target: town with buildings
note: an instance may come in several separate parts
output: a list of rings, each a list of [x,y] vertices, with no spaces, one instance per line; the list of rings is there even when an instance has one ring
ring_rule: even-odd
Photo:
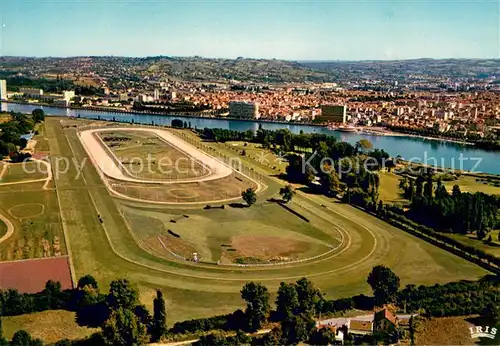
[[[23,64],[26,68],[9,68],[9,60],[0,61],[0,65],[4,71],[0,91],[2,100],[47,104],[64,107],[86,107],[128,112],[139,111],[163,114],[185,114],[208,117],[227,117],[239,119],[320,124],[344,131],[364,131],[383,135],[391,131],[452,138],[464,141],[497,141],[500,121],[499,71],[492,69],[488,72],[479,67],[475,78],[463,74],[459,61],[451,76],[418,73],[414,63],[408,63],[407,80],[383,70],[379,74],[349,75],[352,63],[336,64],[334,69],[345,69],[347,76],[335,78],[322,63],[303,65],[286,62],[238,59],[233,62],[241,67],[228,70],[227,65],[216,60],[187,58],[177,65],[165,65],[164,59],[134,61],[130,58],[111,62],[98,58],[71,58],[67,59],[41,59],[25,60]],[[244,78],[242,65],[252,73],[253,79]],[[275,81],[266,81],[270,73],[281,76]],[[44,81],[39,88],[33,86],[32,80]],[[303,82],[295,82],[296,75],[302,76]],[[261,65],[261,74],[253,71]],[[359,72],[366,63],[359,62]],[[56,69],[60,74],[47,73]]]

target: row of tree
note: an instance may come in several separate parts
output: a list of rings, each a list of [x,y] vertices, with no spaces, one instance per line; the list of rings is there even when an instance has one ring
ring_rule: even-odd
[[[398,132],[418,135],[423,136],[439,138],[445,138],[450,139],[461,140],[475,143],[477,147],[488,150],[500,150],[500,137],[496,134],[492,132],[483,137],[476,133],[472,132],[467,133],[454,131],[441,132],[437,129],[433,128],[410,128],[398,126],[389,126],[389,129]]]
[[[11,111],[9,120],[0,124],[0,156],[5,156],[10,155],[14,158],[19,157],[18,151],[25,148],[27,143],[27,139],[20,137],[23,135],[34,131],[35,125],[36,123],[44,121],[45,115],[42,109],[33,110],[32,116]]]
[[[451,195],[439,179],[435,185],[431,174],[426,176],[420,175],[415,179],[411,178],[403,178],[400,182],[400,187],[403,189],[405,197],[411,201],[410,207],[406,215],[411,219],[428,226],[443,231],[464,234],[474,232],[485,235],[490,230],[500,227],[500,214],[498,211],[500,207],[500,196],[494,195],[488,195],[480,192],[472,193],[461,192],[459,185],[454,186]]]
[[[400,278],[387,267],[379,265],[373,268],[366,280],[373,290],[373,298],[362,295],[334,300],[327,300],[324,295],[310,280],[303,278],[293,283],[282,282],[278,289],[274,310],[271,309],[270,294],[266,286],[250,281],[243,286],[240,293],[246,304],[245,311],[238,310],[231,314],[175,323],[172,329],[167,330],[165,300],[160,290],[153,302],[153,317],[139,301],[138,291],[125,279],[112,281],[108,294],[101,294],[96,280],[88,275],[80,279],[76,289],[62,291],[59,283],[48,282],[44,291],[36,294],[34,299],[42,305],[38,308],[61,309],[72,307],[77,312],[77,323],[101,327],[102,331],[87,339],[75,342],[64,340],[56,345],[139,345],[174,334],[194,333],[218,330],[237,331],[237,335],[227,338],[215,333],[201,338],[198,345],[220,345],[242,343],[262,344],[266,345],[291,344],[307,341],[312,344],[330,344],[335,342],[335,335],[324,330],[316,331],[314,318],[323,313],[347,312],[352,309],[372,310],[376,306],[393,303],[408,312],[416,312],[430,316],[447,316],[481,314],[493,324],[498,322],[499,314],[500,280],[499,276],[487,276],[478,281],[461,281],[442,285],[424,286],[408,285],[400,291]],[[23,301],[10,290],[2,291],[0,305],[3,315],[22,313],[28,304],[21,305],[15,310],[17,304]],[[26,332],[20,331],[14,337],[10,345],[42,345],[41,341],[31,338]],[[255,332],[267,326],[272,321],[276,327],[257,341],[249,339],[245,332]],[[0,319],[0,345],[9,345],[2,337]],[[31,295],[23,295],[25,300]]]
[[[166,317],[166,307],[162,292],[159,289],[153,303],[154,313],[152,317],[145,306],[140,304],[138,290],[126,279],[115,280],[111,282],[108,294],[101,294],[97,282],[92,276],[88,275],[80,279],[75,289],[62,290],[59,282],[48,281],[44,290],[35,294],[21,294],[12,289],[0,292],[0,316],[9,316],[53,309],[64,309],[72,311],[76,311],[78,324],[82,325],[102,328],[102,332],[96,337],[102,339],[103,343],[110,345],[140,345],[150,340],[158,340],[167,332]]]

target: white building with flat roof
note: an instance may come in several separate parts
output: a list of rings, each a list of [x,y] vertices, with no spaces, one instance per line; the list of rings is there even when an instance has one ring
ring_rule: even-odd
[[[247,119],[259,119],[260,115],[259,114],[259,107],[258,103],[251,102],[237,101],[230,101],[229,104],[229,116],[234,118]]]
[[[37,98],[35,99],[41,98],[44,94],[42,89],[28,88],[20,88],[19,91],[21,93],[26,97],[31,98]]]
[[[6,80],[0,80],[0,100],[8,100],[7,89],[7,84]]]

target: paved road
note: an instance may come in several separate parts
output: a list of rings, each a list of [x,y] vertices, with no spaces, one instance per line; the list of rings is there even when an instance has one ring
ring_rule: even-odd
[[[316,322],[317,327],[319,324],[323,325],[340,326],[345,325],[347,324],[349,320],[368,321],[373,321],[374,316],[373,312],[372,314],[361,315],[349,317],[343,317],[327,319],[319,321]],[[412,316],[417,316],[414,314],[399,314],[396,316],[400,319],[408,319]]]

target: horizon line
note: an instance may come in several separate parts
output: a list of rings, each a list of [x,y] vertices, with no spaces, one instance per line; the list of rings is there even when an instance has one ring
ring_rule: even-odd
[[[87,58],[126,58],[137,59],[160,58],[197,58],[211,60],[267,60],[272,61],[272,60],[303,63],[313,62],[379,62],[404,61],[427,60],[443,61],[448,60],[500,60],[500,57],[483,57],[481,58],[465,57],[456,58],[458,57],[418,57],[394,59],[292,59],[280,58],[258,57],[249,57],[239,56],[235,58],[229,57],[212,57],[196,55],[146,55],[142,56],[124,55],[80,55],[58,56],[54,55],[40,56],[16,55],[1,55],[0,59],[9,58],[45,59],[64,59]]]

